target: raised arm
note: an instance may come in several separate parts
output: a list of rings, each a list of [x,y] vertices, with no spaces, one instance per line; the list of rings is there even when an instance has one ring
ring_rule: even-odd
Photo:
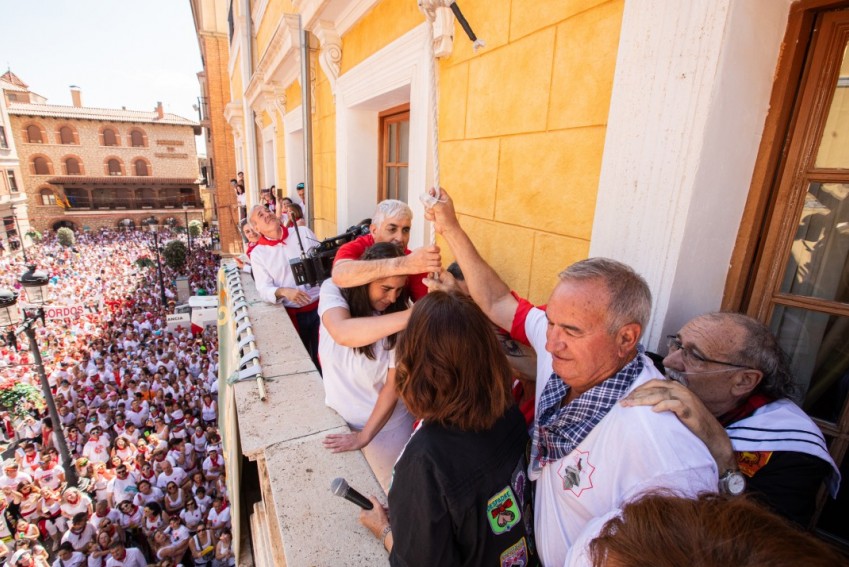
[[[434,222],[437,233],[441,234],[451,249],[463,273],[472,298],[495,324],[504,329],[511,328],[518,304],[507,285],[498,275],[482,258],[457,219],[452,200],[445,190],[441,189],[439,202],[426,212],[426,219]]]
[[[322,314],[322,321],[328,332],[336,343],[342,346],[353,348],[360,347],[372,344],[379,340],[406,328],[411,309],[375,317],[351,317],[349,310],[342,307],[333,307]]]
[[[333,265],[332,278],[334,283],[341,288],[353,287],[366,284],[376,280],[388,277],[436,272],[441,269],[441,259],[438,247],[434,246],[424,246],[414,250],[410,254],[403,257],[364,261],[349,259],[340,259]]]

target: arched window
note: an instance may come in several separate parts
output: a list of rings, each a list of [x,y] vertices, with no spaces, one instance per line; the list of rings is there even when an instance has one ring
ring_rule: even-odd
[[[33,159],[32,163],[33,169],[33,173],[36,175],[50,175],[50,164],[46,157],[38,156]]]
[[[66,145],[75,143],[74,132],[72,128],[68,126],[62,126],[59,130],[60,143]]]
[[[146,147],[144,136],[144,134],[141,130],[135,129],[130,132],[130,141],[132,147]]]
[[[56,198],[54,192],[50,189],[44,189],[40,190],[41,205],[56,205]]]
[[[102,134],[103,138],[103,146],[118,146],[117,136],[115,130],[110,128],[104,129]]]
[[[30,125],[26,128],[27,140],[30,143],[44,143],[41,130],[38,125]]]
[[[134,163],[135,176],[149,176],[150,174],[147,163],[142,159],[137,159]]]
[[[66,175],[81,175],[80,161],[73,157],[70,157],[65,160],[65,165]]]
[[[108,160],[107,164],[107,168],[108,174],[114,176],[118,176],[122,175],[122,171],[121,164],[119,160],[114,158]]]

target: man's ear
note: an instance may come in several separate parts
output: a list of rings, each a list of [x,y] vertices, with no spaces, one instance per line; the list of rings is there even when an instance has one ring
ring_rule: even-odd
[[[763,378],[763,372],[755,369],[743,369],[735,375],[732,385],[732,392],[735,396],[746,397],[750,395],[757,387]]]
[[[629,323],[618,330],[616,338],[616,342],[618,349],[618,353],[620,357],[627,356],[636,346],[639,340],[641,333],[641,326],[637,323]]]

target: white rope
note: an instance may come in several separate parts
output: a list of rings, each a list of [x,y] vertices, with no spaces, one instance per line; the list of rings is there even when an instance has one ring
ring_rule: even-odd
[[[429,19],[427,24],[428,40],[428,49],[430,64],[430,96],[431,134],[430,138],[433,181],[433,186],[437,193],[436,198],[440,198],[440,175],[438,121],[438,97],[439,90],[438,63],[434,53],[433,38],[433,22]],[[436,242],[436,232],[432,222],[431,224],[430,237],[430,245],[433,246]]]

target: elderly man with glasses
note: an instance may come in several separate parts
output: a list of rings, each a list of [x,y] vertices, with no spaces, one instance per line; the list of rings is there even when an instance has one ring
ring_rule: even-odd
[[[620,403],[625,406],[653,406],[654,411],[671,411],[704,442],[716,460],[720,474],[720,488],[730,494],[751,493],[780,514],[802,525],[810,523],[820,485],[825,480],[832,496],[836,496],[840,481],[840,474],[828,451],[823,435],[811,419],[790,399],[795,390],[786,357],[774,336],[765,325],[747,316],[736,313],[713,313],[697,317],[684,325],[676,335],[668,337],[668,355],[662,360],[668,381],[653,380],[634,390]]]

